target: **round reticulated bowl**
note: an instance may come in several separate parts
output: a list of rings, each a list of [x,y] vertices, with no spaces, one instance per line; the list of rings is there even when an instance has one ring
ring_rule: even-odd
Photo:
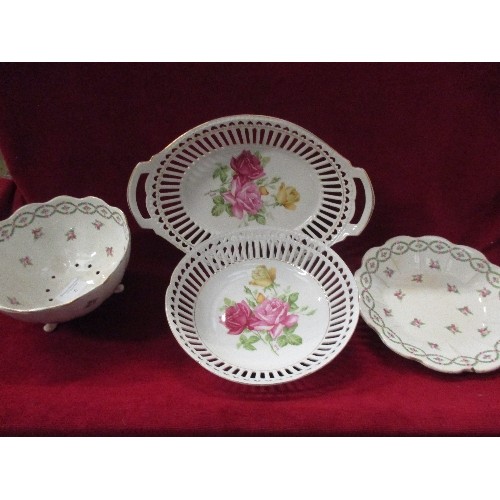
[[[44,324],[44,331],[52,331],[58,324],[89,313],[95,309],[112,294],[123,290],[122,280],[130,255],[130,234],[125,215],[122,211],[95,197],[76,198],[63,195],[44,203],[34,203],[23,206],[7,219],[0,222],[0,311],[19,320]]]
[[[352,336],[358,320],[359,311],[357,287],[349,268],[330,247],[296,231],[261,228],[227,233],[215,236],[203,242],[187,253],[173,272],[166,294],[166,314],[171,331],[182,348],[203,367],[216,375],[234,382],[257,385],[270,385],[293,381],[321,369],[341,352]]]

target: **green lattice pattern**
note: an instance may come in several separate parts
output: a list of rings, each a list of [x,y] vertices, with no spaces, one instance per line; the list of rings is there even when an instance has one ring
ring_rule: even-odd
[[[79,203],[74,203],[70,201],[64,201],[54,205],[50,204],[42,204],[32,211],[27,210],[17,213],[13,219],[0,227],[0,242],[4,241],[12,237],[16,229],[24,228],[29,226],[38,219],[46,219],[55,214],[69,215],[78,211],[84,214],[89,215],[97,214],[108,220],[112,220],[120,226],[124,226],[125,222],[122,216],[119,212],[110,210],[106,205],[95,205],[87,201],[83,201]]]

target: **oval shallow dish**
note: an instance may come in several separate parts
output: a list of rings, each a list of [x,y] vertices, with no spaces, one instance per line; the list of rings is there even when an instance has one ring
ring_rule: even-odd
[[[450,373],[471,372],[485,372],[497,369],[500,365],[500,268],[492,264],[479,252],[469,247],[456,245],[443,238],[435,236],[414,237],[400,236],[388,240],[383,246],[370,249],[363,258],[362,266],[355,274],[360,292],[360,311],[363,318],[376,332],[388,347],[402,356],[417,361],[434,370]]]
[[[183,349],[206,369],[219,376],[232,381],[248,384],[267,385],[292,381],[316,371],[335,358],[351,338],[359,316],[357,289],[353,277],[345,263],[327,246],[296,232],[264,229],[234,233],[214,237],[199,245],[182,259],[174,271],[166,295],[166,312],[171,331]]]
[[[370,219],[374,202],[373,189],[364,169],[352,167],[349,161],[307,130],[281,119],[256,115],[239,115],[217,119],[198,126],[184,134],[148,161],[137,164],[130,178],[128,188],[128,202],[132,213],[141,227],[150,229],[185,252],[212,236],[233,230],[263,226],[302,231],[306,235],[330,244],[340,241],[347,236],[360,234]],[[364,189],[365,203],[358,222],[354,223],[356,192],[355,179],[359,179]],[[143,174],[147,175],[145,183],[145,205],[148,215],[144,217],[139,209],[138,182]]]
[[[128,263],[130,252],[130,235],[125,216],[122,211],[95,197],[76,198],[69,196],[59,196],[47,202],[29,204],[22,207],[6,220],[0,222],[0,246],[2,257],[0,261],[0,271],[2,278],[0,286],[0,311],[23,321],[46,323],[45,330],[51,331],[60,323],[91,312],[115,291],[120,291],[124,288],[120,283]]]

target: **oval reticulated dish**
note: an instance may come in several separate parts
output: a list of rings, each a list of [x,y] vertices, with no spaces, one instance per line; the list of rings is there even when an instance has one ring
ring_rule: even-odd
[[[370,249],[364,256],[361,267],[355,274],[360,294],[360,311],[363,318],[377,333],[386,346],[402,356],[417,361],[434,370],[450,373],[491,371],[500,367],[500,268],[487,260],[483,254],[467,246],[456,245],[443,238],[432,236],[414,237],[400,236],[388,240],[383,246]]]
[[[217,119],[200,125],[185,133],[148,161],[139,163],[131,174],[127,192],[129,208],[141,227],[150,229],[185,252],[212,236],[233,230],[263,226],[302,231],[306,235],[330,244],[340,241],[349,235],[358,235],[366,226],[373,210],[374,196],[370,181],[364,169],[352,167],[350,162],[309,131],[281,119],[256,115],[238,115]],[[364,189],[365,202],[358,222],[354,224],[356,192],[355,179],[359,179]],[[139,208],[138,183],[142,175],[147,175],[145,182],[145,207],[148,216],[143,216]]]
[[[298,232],[263,228],[216,236],[198,245],[183,258],[174,271],[166,295],[166,313],[171,330],[181,347],[195,360],[212,373],[229,380],[247,384],[267,385],[288,382],[317,371],[335,358],[351,338],[359,316],[357,289],[354,279],[345,263],[329,247]]]

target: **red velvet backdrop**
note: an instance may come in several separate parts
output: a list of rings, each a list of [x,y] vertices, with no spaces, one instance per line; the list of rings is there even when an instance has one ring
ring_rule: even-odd
[[[287,119],[313,132],[370,175],[376,196],[375,212],[365,232],[334,247],[355,272],[366,250],[396,235],[438,235],[481,250],[494,264],[500,264],[500,70],[499,64],[4,64],[0,66],[0,146],[16,186],[1,187],[3,216],[24,201],[44,201],[60,194],[95,195],[125,210],[132,230],[132,257],[124,280],[126,292],[112,297],[92,314],[60,326],[56,332],[46,335],[40,327],[0,316],[0,434],[11,435],[499,435],[500,382],[499,373],[444,375],[402,358],[386,348],[361,318],[354,336],[343,352],[321,371],[293,383],[271,387],[249,387],[228,382],[206,371],[185,354],[169,331],[164,311],[164,294],[171,272],[183,254],[153,232],[139,229],[127,208],[126,185],[136,163],[148,159],[189,128],[216,117],[242,113],[264,114]]]

